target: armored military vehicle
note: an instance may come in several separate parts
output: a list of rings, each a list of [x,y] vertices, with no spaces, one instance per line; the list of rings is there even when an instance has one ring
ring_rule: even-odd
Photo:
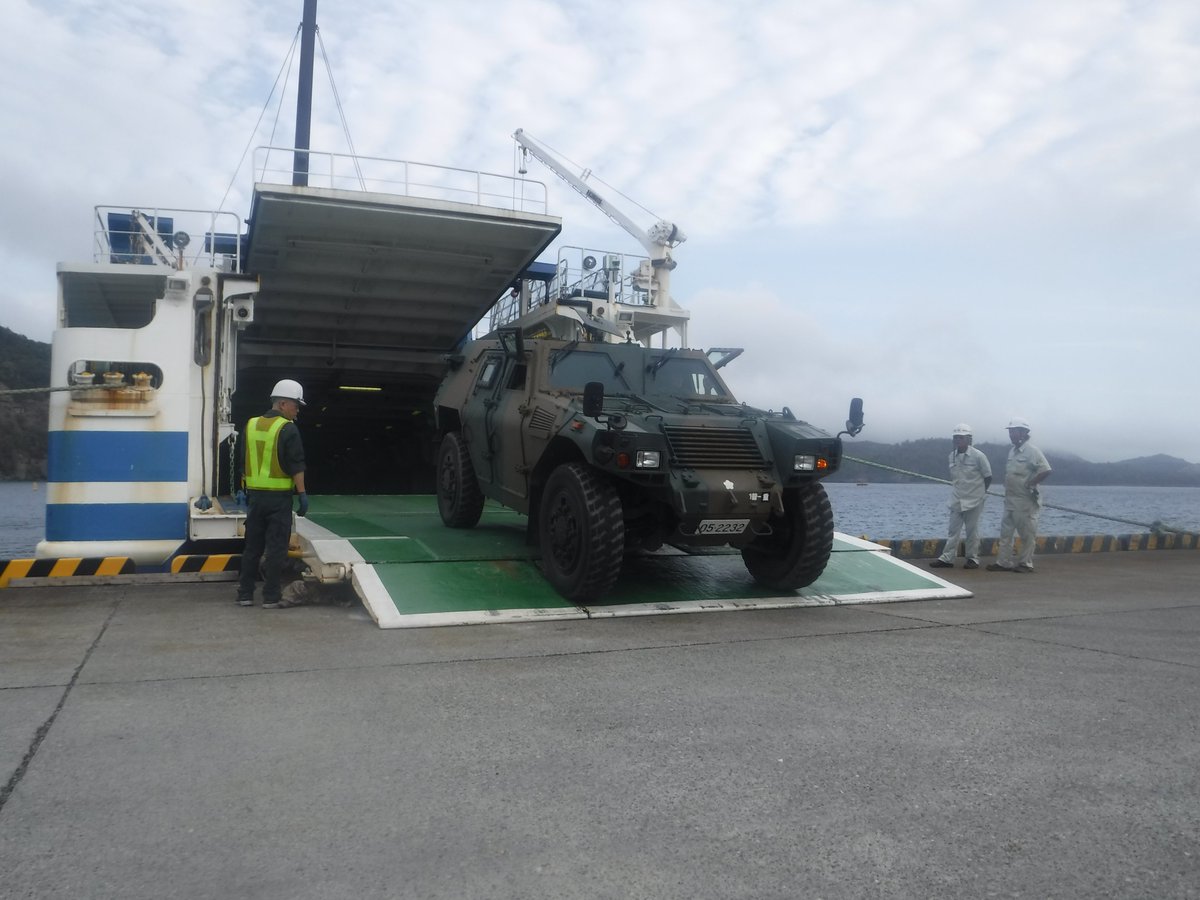
[[[631,341],[614,343],[526,337],[518,327],[507,327],[472,343],[450,359],[451,368],[435,397],[436,422],[442,437],[437,466],[437,499],[442,520],[452,528],[471,528],[479,521],[486,497],[528,515],[528,540],[539,546],[544,574],[561,595],[575,603],[586,604],[604,595],[618,579],[625,553],[671,546],[685,550],[728,545],[738,549],[755,582],[785,592],[812,584],[825,569],[833,545],[833,515],[821,479],[837,470],[842,456],[842,440],[796,418],[788,409],[769,413],[737,402],[718,371],[741,350],[695,350],[647,347]],[[861,400],[850,418],[861,420]]]

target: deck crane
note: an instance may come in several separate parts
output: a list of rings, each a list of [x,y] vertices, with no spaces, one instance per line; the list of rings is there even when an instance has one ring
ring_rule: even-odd
[[[544,146],[522,129],[517,129],[512,136],[522,150],[521,171],[525,171],[524,158],[531,154],[636,239],[648,254],[632,276],[633,284],[647,298],[645,303],[611,302],[610,320],[629,331],[635,339],[648,344],[653,336],[659,335],[665,347],[668,330],[674,329],[679,335],[681,344],[686,346],[686,326],[690,313],[677,304],[670,295],[670,274],[677,264],[670,251],[686,240],[686,236],[676,224],[662,219],[645,230],[589,184],[590,168],[577,174]]]

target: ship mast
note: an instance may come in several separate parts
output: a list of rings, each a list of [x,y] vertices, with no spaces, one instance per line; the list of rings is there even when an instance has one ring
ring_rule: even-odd
[[[311,124],[313,67],[315,50],[316,16],[317,0],[304,0],[301,41],[300,69],[298,87],[293,179],[293,186],[308,186],[308,181],[310,140]]]

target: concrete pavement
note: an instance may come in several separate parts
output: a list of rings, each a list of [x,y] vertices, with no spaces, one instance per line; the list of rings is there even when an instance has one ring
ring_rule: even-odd
[[[377,630],[358,604],[272,611],[236,607],[227,583],[9,589],[0,596],[0,898],[517,898],[1200,897],[1200,554],[1189,550],[1044,557],[1033,576],[956,570],[939,573],[976,592],[975,598],[878,605],[390,631]]]

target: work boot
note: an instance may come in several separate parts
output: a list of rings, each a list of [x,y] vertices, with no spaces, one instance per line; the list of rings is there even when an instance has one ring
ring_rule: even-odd
[[[993,563],[986,566],[986,571],[999,572],[1014,572],[1013,568],[1009,566],[1004,566],[997,563]]]
[[[943,561],[939,558],[929,563],[930,568],[940,569],[941,568],[952,568],[954,567],[953,563]]]
[[[246,607],[253,606],[254,602],[253,597],[248,597],[238,596],[235,601],[239,606]]]
[[[1034,568],[1030,565],[1024,564],[1016,566],[1012,571],[1015,573],[1030,574],[1034,572]]]
[[[263,609],[277,609],[282,608],[282,604],[278,601],[265,601],[261,604]]]
[[[979,561],[972,559],[966,562],[963,567],[965,569],[979,569]]]

